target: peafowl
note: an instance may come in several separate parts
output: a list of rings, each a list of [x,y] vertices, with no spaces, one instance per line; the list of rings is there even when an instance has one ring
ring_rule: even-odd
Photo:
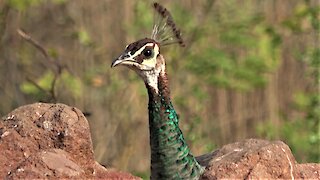
[[[184,46],[179,30],[176,26],[168,10],[157,3],[152,4],[156,12],[155,21],[151,37],[142,39],[128,45],[123,53],[116,59],[112,63],[111,67],[115,67],[121,65],[133,70],[142,78],[145,83],[148,92],[149,100],[148,106],[149,120],[151,155],[151,179],[198,179],[205,169],[198,163],[187,145],[182,132],[179,127],[179,119],[170,98],[170,92],[168,79],[166,71],[165,59],[160,53],[160,47],[176,43]]]

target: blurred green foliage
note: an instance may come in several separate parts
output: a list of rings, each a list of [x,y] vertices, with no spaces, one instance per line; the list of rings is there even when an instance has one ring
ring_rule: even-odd
[[[280,137],[288,144],[292,151],[298,161],[307,162],[320,162],[319,152],[320,136],[320,102],[320,94],[311,94],[297,93],[294,99],[296,108],[305,114],[304,118],[289,119],[285,117],[282,118],[281,125],[277,127],[271,122],[265,123],[261,123],[257,128],[257,132],[261,134],[261,136],[266,137],[269,139],[277,139],[276,132],[280,132]]]
[[[72,94],[74,98],[80,98],[82,95],[83,94],[82,81],[79,77],[73,75],[66,71],[63,71],[59,78],[58,77],[57,84],[58,88],[63,89],[66,91],[68,91],[68,94]]]
[[[54,79],[54,75],[51,71],[47,71],[35,82],[25,81],[25,82],[21,84],[21,91],[25,93],[35,97],[37,99],[45,99],[46,96],[48,96],[47,92],[50,91],[50,90],[52,86],[52,82]]]
[[[8,5],[13,8],[17,10],[22,11],[30,7],[32,7],[40,5],[43,3],[50,2],[57,4],[61,4],[66,2],[68,0],[4,0],[7,1]]]
[[[88,31],[83,28],[79,30],[74,33],[74,36],[80,43],[81,44],[85,46],[89,46],[93,45],[92,39],[91,38],[88,32]]]
[[[207,13],[205,19],[200,20],[193,16],[192,12],[182,8],[180,4],[175,4],[173,13],[173,17],[182,29],[183,34],[191,34],[195,37],[192,42],[187,41],[187,46],[191,45],[194,51],[184,52],[183,58],[187,60],[186,67],[198,77],[202,77],[204,81],[218,87],[244,90],[248,90],[265,85],[266,81],[265,74],[275,69],[279,65],[280,48],[281,40],[280,36],[272,26],[266,22],[261,14],[248,14],[248,12],[252,12],[253,6],[246,6],[245,9],[239,9],[234,6],[229,6],[233,2],[221,2],[226,11],[232,11],[232,14],[224,13],[217,14],[214,10]],[[153,18],[152,12],[144,10],[149,8],[149,2],[139,1],[136,4],[136,14],[135,21],[130,26],[134,25],[130,32],[134,35],[147,34],[140,32],[147,29],[149,32],[153,22]],[[207,1],[208,7],[213,1]],[[170,54],[174,53],[170,50]]]
[[[7,0],[8,3],[11,7],[21,11],[22,10],[24,10],[29,7],[38,5],[44,1],[45,0]]]
[[[188,61],[188,68],[198,76],[199,75],[210,84],[224,88],[244,90],[250,90],[256,87],[260,87],[266,83],[265,74],[276,68],[279,61],[279,55],[280,51],[279,47],[281,40],[279,36],[271,26],[267,24],[259,14],[243,15],[243,12],[251,12],[247,9],[230,9],[226,11],[234,11],[230,15],[222,13],[227,17],[221,16],[209,15],[209,18],[203,24],[210,24],[211,28],[204,26],[197,36],[198,38],[194,44],[201,47],[197,51],[193,52],[187,57]],[[216,41],[211,43],[212,38]],[[209,33],[212,36],[208,37]],[[231,2],[224,2],[227,4]]]
[[[302,4],[296,8],[295,15],[288,22],[294,22],[295,26],[289,26],[289,29],[297,33],[310,32],[310,29],[317,34],[311,45],[301,52],[302,58],[310,67],[305,77],[309,77],[315,86],[316,91],[304,93],[300,92],[295,95],[294,100],[297,109],[305,114],[304,119],[297,119],[291,124],[287,123],[284,127],[286,131],[284,136],[288,139],[290,146],[292,144],[293,152],[302,158],[307,154],[306,161],[316,162],[320,162],[320,92],[320,43],[319,45],[320,25],[320,6],[309,6]]]
[[[272,123],[266,124],[261,123],[257,129],[258,133],[271,139],[276,139],[276,132],[280,132],[280,138],[286,141],[299,161],[308,162],[320,162],[320,86],[319,87],[320,80],[320,46],[319,42],[320,28],[319,29],[320,22],[319,18],[320,12],[320,6],[308,6],[308,4],[302,3],[296,7],[294,15],[283,22],[284,27],[293,33],[302,35],[311,31],[316,33],[314,42],[311,42],[309,46],[304,49],[299,49],[296,53],[297,59],[300,59],[306,63],[309,68],[305,75],[307,80],[311,81],[314,86],[315,91],[309,92],[296,92],[293,97],[293,108],[302,113],[303,117],[288,119],[288,117],[282,117],[281,126],[275,127]]]
[[[82,91],[82,80],[81,80],[77,77],[70,74],[69,72],[65,71],[58,75],[53,75],[55,74],[51,71],[45,71],[36,81],[29,79],[23,82],[20,86],[21,91],[26,94],[33,97],[34,98],[43,101],[50,101],[53,95],[56,95],[54,94],[49,94],[51,93],[55,93],[56,89],[64,89],[63,92],[58,92],[62,94],[65,93],[72,94],[73,99],[74,98],[80,98],[83,92]]]

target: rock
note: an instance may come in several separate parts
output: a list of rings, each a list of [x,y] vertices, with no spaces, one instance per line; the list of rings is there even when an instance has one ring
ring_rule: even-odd
[[[249,139],[244,141],[226,145],[219,149],[211,153],[197,157],[199,163],[207,168],[201,179],[267,179],[320,179],[320,164],[298,164],[295,160],[288,146],[280,141],[274,141],[272,142],[264,140],[253,139]]]
[[[117,170],[103,167],[94,160],[93,150],[89,127],[87,120],[79,110],[62,104],[53,104],[38,103],[30,105],[23,106],[15,110],[0,120],[0,179],[47,179],[51,178],[60,179],[141,179],[126,173],[117,171]],[[303,164],[298,164],[295,160],[288,146],[280,141],[269,142],[265,140],[249,139],[244,141],[226,145],[215,151],[197,158],[201,165],[205,166],[206,170],[201,179],[208,179],[298,179],[320,179],[320,165],[315,163]]]
[[[130,174],[111,169],[105,168],[97,163],[94,159],[93,150],[89,127],[87,120],[78,109],[61,104],[54,104],[37,103],[20,107],[1,119],[0,124],[0,179],[28,179],[59,178],[82,179],[86,178],[95,179],[141,179]]]

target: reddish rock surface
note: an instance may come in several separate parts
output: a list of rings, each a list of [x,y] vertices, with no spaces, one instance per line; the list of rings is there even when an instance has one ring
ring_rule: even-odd
[[[100,165],[94,160],[92,144],[88,123],[86,119],[78,109],[61,104],[53,104],[38,103],[30,105],[23,106],[15,110],[0,120],[0,179],[62,179],[141,179],[130,174],[111,169],[107,169]],[[288,146],[282,142],[278,141],[271,142],[265,140],[249,139],[244,141],[226,145],[215,151],[197,158],[202,165],[206,166],[206,170],[201,179],[309,179],[320,179],[320,165],[315,163],[305,164],[298,164],[295,160]]]
[[[126,173],[117,171],[113,169],[107,169],[100,165],[94,160],[92,143],[88,123],[86,119],[78,109],[61,104],[53,104],[37,103],[31,105],[23,106],[15,110],[0,120],[0,178],[14,179],[57,178],[83,179],[88,178],[93,179],[97,178],[102,179],[141,179]]]
[[[219,149],[209,154],[204,155],[197,158],[200,163],[204,166],[206,166],[206,170],[201,179],[274,179],[320,179],[320,164],[311,163],[309,164],[298,164],[292,154],[291,151],[287,145],[280,141],[274,141],[272,142],[264,140],[253,139],[249,139],[244,141],[226,145]]]

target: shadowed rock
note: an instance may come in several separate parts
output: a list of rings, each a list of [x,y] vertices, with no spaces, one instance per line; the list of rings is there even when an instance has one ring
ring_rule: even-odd
[[[37,103],[20,107],[1,119],[0,124],[0,178],[18,179],[53,178],[59,178],[82,179],[86,178],[113,179],[140,179],[127,173],[120,172],[113,169],[105,168],[97,163],[94,159],[93,150],[89,127],[87,120],[78,109],[61,104],[54,104]]]

